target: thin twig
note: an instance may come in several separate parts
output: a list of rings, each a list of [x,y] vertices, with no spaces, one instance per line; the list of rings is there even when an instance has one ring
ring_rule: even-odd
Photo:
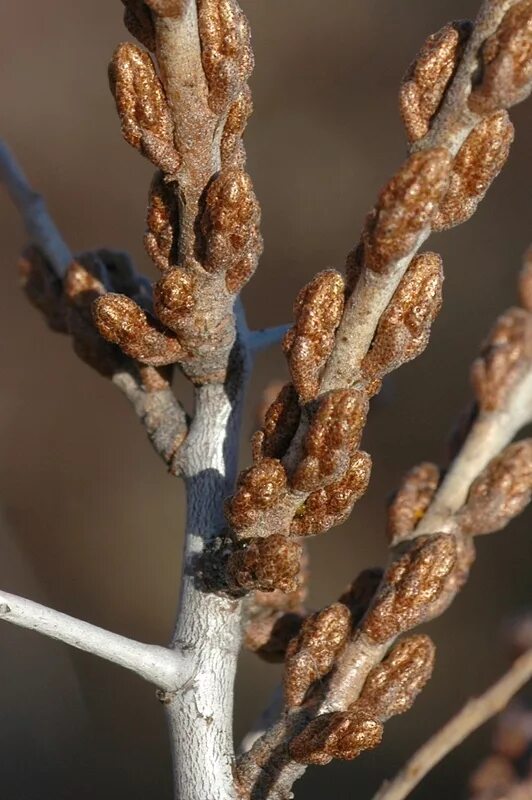
[[[505,708],[511,698],[532,678],[532,648],[517,659],[507,673],[503,676],[481,696],[470,700],[461,711],[419,749],[392,781],[384,784],[372,800],[404,800],[428,772],[472,733],[492,717]]]
[[[64,277],[68,267],[73,259],[72,254],[60,234],[49,214],[43,197],[31,187],[23,171],[11,152],[6,143],[0,140],[0,180],[4,183],[13,202],[23,219],[28,237],[32,243],[42,251],[60,278]]]
[[[146,680],[167,691],[176,691],[185,685],[192,677],[192,662],[179,650],[172,650],[156,645],[145,644],[111,632],[24,598],[2,591],[0,591],[0,618],[15,625],[33,630],[46,636],[102,658],[132,671],[136,673]]]

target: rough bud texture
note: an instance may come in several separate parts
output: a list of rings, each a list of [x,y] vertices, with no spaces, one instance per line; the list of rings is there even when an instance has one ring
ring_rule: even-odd
[[[471,22],[454,22],[446,25],[439,31],[428,38],[417,57],[405,75],[400,92],[400,110],[410,143],[414,142],[424,137],[429,131],[431,120],[441,104],[444,95],[458,65],[464,44],[473,28]]]
[[[438,487],[440,479],[440,472],[438,467],[431,463],[423,463],[408,472],[393,499],[388,510],[388,526],[387,530],[389,542],[393,545],[409,538],[425,514],[432,501]]]
[[[227,575],[230,587],[237,590],[251,591],[257,589],[263,591],[273,591],[278,589],[284,592],[292,592],[297,590],[302,548],[298,543],[281,535],[275,534],[265,538],[251,540],[239,549],[234,551],[229,558],[227,568]]]
[[[173,264],[177,251],[177,241],[179,233],[179,219],[177,199],[173,190],[164,180],[162,172],[156,172],[150,190],[147,218],[147,229],[144,239],[146,251],[156,266],[163,272],[169,269]]]
[[[498,29],[484,44],[481,55],[481,69],[479,82],[473,89],[469,99],[469,107],[474,111],[481,114],[487,114],[499,109],[509,107],[524,100],[532,89],[532,0],[522,0],[512,5],[504,16]]]
[[[198,296],[202,287],[202,283],[199,277],[185,269],[177,267],[166,271],[163,277],[155,284],[153,297],[154,309],[159,320],[166,326],[177,333],[186,334],[191,314],[195,310]]]
[[[244,640],[244,646],[264,660],[270,663],[281,663],[285,660],[288,647],[293,638],[297,636],[303,622],[303,617],[296,613],[286,613],[282,614],[271,614],[255,621],[247,627]]]
[[[235,0],[200,0],[198,17],[202,46],[202,61],[209,88],[209,105],[214,112],[219,114],[233,102],[252,72],[254,63],[251,47],[249,26],[245,16]]]
[[[241,139],[248,120],[252,113],[253,107],[251,92],[246,84],[230,108],[227,117],[222,136],[221,145],[221,157],[223,166],[232,164],[236,166],[242,166],[245,159],[245,154],[243,150]]]
[[[139,362],[155,366],[161,366],[174,363],[183,357],[183,350],[178,340],[160,328],[152,318],[131,299],[123,295],[108,293],[97,299],[93,305],[93,318],[100,335],[109,342],[118,345],[125,354]]]
[[[422,232],[430,225],[439,205],[447,190],[451,164],[451,157],[447,148],[435,148],[413,154],[380,194],[378,204],[368,217],[362,236],[364,252],[363,256],[366,267],[377,273],[385,273],[398,261],[412,250]]]
[[[479,358],[473,363],[471,377],[475,395],[481,409],[485,411],[493,411],[504,407],[511,392],[529,370],[532,359],[532,319],[529,313],[522,309],[511,308],[499,318],[484,345]]]
[[[207,192],[201,226],[205,250],[203,265],[208,272],[225,272],[228,291],[234,294],[240,290],[254,272],[262,249],[262,240],[259,229],[260,219],[260,207],[253,191],[252,183],[248,174],[241,169],[229,168],[221,172],[212,182]]]
[[[356,706],[364,707],[379,720],[383,721],[409,710],[420,692],[431,677],[434,665],[435,651],[434,645],[428,636],[418,635],[404,640],[394,647],[384,660],[370,672]]]
[[[356,709],[351,711],[323,714],[312,721],[302,732],[291,741],[289,748],[290,754],[294,761],[304,764],[326,765],[333,759],[352,760],[359,756],[363,751],[371,749],[379,745],[382,739],[383,729],[382,723],[369,715],[363,710]]]
[[[285,664],[284,681],[284,692],[286,705],[291,708],[302,704],[308,691],[315,681],[324,677],[331,669],[338,654],[346,643],[351,630],[351,615],[349,609],[341,603],[336,603],[331,606],[311,616],[303,623],[300,633],[289,645]]]
[[[291,487],[299,491],[312,492],[343,474],[349,466],[352,452],[358,447],[368,412],[368,401],[366,395],[356,390],[337,390],[329,393],[324,397],[311,421],[304,443],[305,454],[290,479]]]
[[[424,253],[415,257],[395,293],[387,309],[381,317],[370,351],[362,363],[362,373],[367,381],[379,379],[402,364],[419,356],[425,349],[429,340],[431,326],[441,308],[442,300],[443,269],[440,256],[434,253]]]
[[[344,306],[344,281],[341,275],[333,270],[327,270],[317,275],[299,294],[294,307],[295,321],[294,327],[286,335],[283,346],[288,362],[293,381],[302,405],[315,398],[318,392],[321,371],[333,347],[335,331],[340,322]]]
[[[243,529],[254,523],[261,512],[276,505],[287,492],[287,477],[284,467],[278,459],[265,458],[247,470],[241,473],[235,493],[226,504],[226,516],[235,531]]]
[[[492,182],[502,169],[508,157],[514,136],[514,128],[505,110],[496,112],[480,122],[468,137],[454,160],[450,180],[449,188],[434,218],[432,225],[434,231],[441,231],[465,222],[474,214],[479,203],[484,197]]]
[[[473,484],[470,490],[467,502],[456,518],[461,530],[472,535],[487,534],[501,530],[516,516],[522,512],[530,502],[532,495],[532,439],[527,439],[511,445],[489,464]]]
[[[311,493],[297,512],[292,521],[290,528],[290,534],[297,536],[309,536],[322,533],[337,525],[342,524],[349,516],[355,503],[364,495],[368,488],[371,471],[371,457],[363,451],[358,451],[352,458],[346,472],[343,477],[323,488]]]
[[[285,455],[299,425],[301,413],[297,394],[292,384],[286,384],[281,390],[276,398],[266,411],[262,430],[255,434],[253,442],[253,453],[255,462],[265,457],[280,459]]]
[[[121,122],[123,136],[127,142],[137,149],[158,167],[167,173],[175,173],[179,165],[179,160],[173,144],[173,125],[163,88],[158,78],[150,55],[133,44],[125,43],[117,48],[111,62],[109,73],[111,87]]]
[[[376,642],[382,643],[436,616],[451,599],[448,592],[457,560],[457,546],[455,537],[450,534],[438,534],[431,536],[422,536],[407,545],[403,554],[398,557],[386,572],[383,584],[376,599],[362,623],[362,630]]]

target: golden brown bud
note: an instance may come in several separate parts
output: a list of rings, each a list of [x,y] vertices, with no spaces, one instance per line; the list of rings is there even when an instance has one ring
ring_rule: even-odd
[[[283,466],[279,460],[270,458],[265,458],[247,470],[241,473],[235,493],[226,503],[226,515],[229,522],[236,531],[244,529],[253,523],[263,510],[275,506],[287,491],[287,476]]]
[[[297,763],[323,765],[327,764],[334,758],[345,760],[351,760],[357,757],[364,751],[376,747],[382,740],[383,728],[382,723],[368,715],[365,711],[356,709],[352,711],[330,713],[321,715],[312,721],[290,744],[289,749],[291,756]]]
[[[367,381],[371,381],[382,377],[402,364],[415,358],[424,351],[429,341],[431,326],[440,310],[442,302],[443,271],[441,258],[438,254],[427,252],[415,257],[400,283],[389,305],[381,317],[373,343],[369,352],[362,362],[362,372]]]
[[[487,39],[482,48],[480,76],[479,82],[474,87],[469,99],[469,107],[474,111],[481,114],[487,114],[502,108],[507,108],[525,99],[531,91],[532,85],[532,0],[523,0],[514,3],[506,13],[495,33]]]
[[[316,680],[322,679],[332,668],[338,654],[347,642],[351,629],[351,615],[349,610],[343,603],[337,603],[309,617],[305,620],[297,637],[289,645],[285,664],[284,683],[285,702],[289,708],[301,705],[308,691]]]
[[[466,504],[456,517],[461,530],[473,535],[487,534],[501,530],[516,516],[522,512],[530,502],[532,495],[532,439],[525,439],[509,446],[501,454],[491,461],[471,487]]]
[[[356,706],[366,707],[369,713],[377,719],[384,721],[394,716],[408,711],[421,691],[432,675],[434,665],[435,647],[430,638],[424,635],[417,635],[404,640],[394,647],[382,662],[370,672]]]
[[[163,272],[169,269],[175,260],[175,249],[177,245],[179,226],[179,218],[177,198],[173,189],[164,181],[162,173],[156,172],[150,188],[149,201],[147,215],[147,230],[144,237],[146,251],[156,266]]]
[[[474,214],[478,205],[485,195],[492,182],[502,169],[508,157],[514,136],[514,128],[506,111],[498,111],[483,120],[475,127],[462,146],[453,163],[449,188],[433,221],[433,231],[442,231],[466,221]]]
[[[250,116],[253,110],[253,105],[251,93],[249,86],[245,85],[235,101],[230,107],[222,136],[221,145],[221,157],[223,166],[231,164],[242,167],[245,160],[245,154],[242,147],[241,139]]]
[[[182,329],[184,322],[195,308],[198,289],[198,280],[189,272],[181,268],[175,268],[167,271],[161,279],[155,284],[153,297],[154,309],[158,318],[166,327],[178,332]]]
[[[155,366],[161,366],[181,361],[184,355],[182,346],[174,336],[166,332],[144,311],[131,299],[121,294],[108,293],[97,299],[93,305],[93,316],[94,322],[101,336],[108,341],[119,346],[126,355],[143,363]]]
[[[132,43],[123,43],[117,49],[110,64],[109,75],[111,89],[114,95],[124,137],[126,141],[142,153],[166,174],[175,174],[179,165],[179,159],[173,144],[173,125],[163,88],[156,73],[154,65],[149,54]]]
[[[471,377],[475,395],[481,409],[485,411],[492,411],[504,407],[512,390],[528,371],[532,360],[532,316],[526,311],[519,308],[512,308],[502,315],[497,321],[482,349],[480,357],[476,359],[472,366]]]
[[[260,209],[249,175],[241,169],[229,168],[222,171],[212,182],[207,193],[201,225],[205,250],[204,268],[210,272],[225,272],[227,288],[232,293],[238,292],[251,276],[256,268],[262,249],[262,239],[260,233]]]
[[[279,534],[275,534],[268,537],[249,540],[239,549],[234,551],[228,559],[227,574],[229,583],[233,588],[249,591],[257,589],[264,591],[280,590],[287,593],[295,591],[298,587],[302,549],[300,544]]]
[[[292,384],[286,384],[281,390],[275,400],[269,407],[266,412],[262,431],[255,434],[253,443],[254,451],[254,460],[259,460],[264,457],[269,458],[283,458],[297,430],[301,415],[301,411],[296,393]]]
[[[398,261],[412,251],[421,235],[429,226],[448,187],[451,164],[451,156],[447,148],[442,147],[416,152],[405,162],[399,171],[382,191],[375,209],[368,216],[362,238],[364,250],[363,257],[365,266],[375,272],[384,273]]]
[[[450,22],[439,31],[428,38],[417,57],[405,75],[400,92],[400,109],[410,142],[414,142],[424,137],[429,131],[431,120],[441,104],[446,90],[453,76],[459,62],[465,42],[471,33],[472,27],[471,22]]]
[[[304,492],[312,492],[334,481],[345,473],[348,468],[353,453],[359,445],[368,412],[368,402],[366,394],[352,388],[351,390],[333,390],[323,397],[312,419],[304,441],[305,454],[293,473],[290,481],[292,488]]]
[[[419,523],[430,505],[438,487],[440,479],[440,471],[436,465],[429,463],[423,463],[408,472],[393,499],[388,510],[388,538],[393,546],[403,540],[408,539]]]
[[[344,306],[344,281],[342,276],[334,270],[327,270],[318,274],[298,295],[294,308],[295,324],[286,336],[283,345],[295,387],[303,404],[315,398],[319,390],[320,374],[333,348],[335,332],[341,320]]]
[[[253,53],[251,48],[249,24],[236,0],[202,0],[199,9],[198,19],[202,49],[202,61],[209,88],[209,105],[214,112],[219,114],[233,102],[252,72],[254,64]]]
[[[457,548],[455,536],[449,534],[438,534],[419,537],[406,545],[403,554],[398,556],[386,572],[384,582],[374,603],[362,623],[362,629],[374,641],[382,643],[436,616],[452,599],[448,591],[457,559]]]
[[[343,477],[331,484],[310,494],[291,522],[290,533],[296,536],[310,536],[322,533],[335,526],[342,524],[349,516],[355,503],[364,495],[369,484],[372,463],[369,454],[359,450],[352,458],[346,472]]]

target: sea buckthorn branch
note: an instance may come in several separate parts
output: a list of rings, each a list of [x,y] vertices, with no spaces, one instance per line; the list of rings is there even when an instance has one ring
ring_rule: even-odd
[[[172,2],[126,2],[125,20],[130,30],[153,54],[130,42],[118,46],[110,66],[110,82],[125,139],[157,168],[150,191],[145,242],[146,250],[163,275],[153,288],[153,307],[148,311],[130,298],[112,292],[101,297],[94,305],[95,322],[102,336],[142,363],[154,366],[177,363],[195,383],[224,382],[236,333],[233,309],[236,296],[255,270],[263,246],[259,230],[260,212],[249,175],[245,171],[245,154],[241,137],[253,106],[247,81],[253,67],[248,22],[235,0],[176,0]]]
[[[348,257],[345,278],[333,269],[318,274],[300,293],[295,304],[295,323],[283,341],[292,379],[267,411],[264,428],[253,437],[253,466],[241,474],[235,495],[227,502],[227,517],[235,536],[236,550],[228,559],[228,582],[234,591],[293,589],[297,581],[299,550],[298,537],[318,534],[345,520],[368,486],[372,459],[359,448],[370,397],[378,391],[384,375],[423,352],[440,305],[443,276],[441,258],[435,253],[416,253],[433,228],[441,230],[469,218],[505,162],[514,133],[505,107],[524,97],[532,85],[532,77],[526,65],[530,55],[530,1],[522,0],[516,3],[484,2],[476,25],[452,23],[429,40],[406,75],[401,92],[402,110],[411,142],[411,155],[383,190],[373,211],[368,215],[359,244]],[[505,64],[506,95],[502,89],[505,80],[494,77],[495,63],[472,82],[472,73],[494,41],[498,42],[497,61]],[[498,90],[486,114],[469,109],[470,96],[488,92],[488,71]],[[449,121],[449,130],[438,123],[438,138],[428,139],[442,112]],[[447,95],[452,96],[453,119],[448,110]],[[505,61],[503,50],[507,45],[511,51]]]
[[[443,613],[467,579],[475,555],[473,537],[501,530],[527,506],[532,497],[532,440],[526,439],[510,444],[518,430],[532,421],[532,308],[529,304],[532,274],[528,257],[520,278],[520,305],[500,316],[471,370],[476,399],[475,409],[463,434],[445,478],[434,464],[423,464],[409,472],[389,507],[388,534],[392,548],[390,564],[383,573],[362,574],[339,602],[307,618],[288,647],[285,663],[285,708],[283,716],[239,760],[239,777],[244,797],[285,799],[308,763],[325,763],[333,757],[350,758],[379,743],[384,719],[377,715],[363,716],[357,714],[371,678],[397,637]],[[338,744],[338,737],[347,743],[344,751]]]

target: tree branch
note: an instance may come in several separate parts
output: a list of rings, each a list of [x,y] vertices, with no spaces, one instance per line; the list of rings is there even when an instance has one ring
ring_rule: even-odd
[[[42,251],[53,267],[58,277],[63,278],[69,265],[72,261],[72,255],[50,216],[43,198],[40,194],[34,191],[28,182],[26,176],[5,142],[0,139],[0,179],[6,186],[8,192],[15,206],[23,219],[29,240]]]
[[[472,733],[496,714],[504,709],[510,700],[532,677],[532,649],[519,657],[505,675],[501,678],[481,696],[470,700],[459,713],[417,751],[391,782],[384,784],[372,800],[404,800],[433,767],[437,764]]]
[[[0,590],[0,618],[15,625],[36,631],[46,636],[102,658],[132,671],[161,689],[174,692],[182,688],[192,677],[192,662],[185,654],[178,650],[138,642],[77,619],[30,600]]]

